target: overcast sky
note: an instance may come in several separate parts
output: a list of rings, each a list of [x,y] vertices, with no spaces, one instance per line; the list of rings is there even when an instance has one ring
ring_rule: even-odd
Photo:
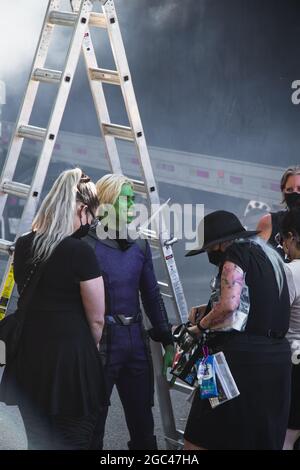
[[[0,0],[0,45],[0,78],[7,81],[13,80],[13,86],[17,83],[19,87],[21,82],[24,80],[24,69],[28,70],[28,65],[30,66],[39,35],[47,5],[47,0]]]

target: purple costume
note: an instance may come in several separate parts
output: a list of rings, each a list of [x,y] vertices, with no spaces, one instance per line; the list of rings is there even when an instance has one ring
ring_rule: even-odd
[[[95,231],[91,230],[88,236],[83,239],[93,247],[103,276],[105,286],[106,306],[105,326],[100,344],[100,353],[104,364],[109,397],[115,384],[116,385],[124,410],[130,436],[129,449],[156,449],[152,411],[153,401],[153,375],[148,336],[143,326],[139,296],[140,293],[146,315],[152,324],[150,335],[154,340],[162,342],[165,346],[172,343],[171,330],[164,305],[154,272],[150,247],[147,241],[140,239],[136,241],[128,240],[98,239]],[[108,406],[103,410],[103,418],[100,426],[101,446],[103,445],[103,438]]]

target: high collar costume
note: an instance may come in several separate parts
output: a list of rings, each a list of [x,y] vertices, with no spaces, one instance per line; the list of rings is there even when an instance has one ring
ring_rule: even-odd
[[[156,441],[153,432],[153,420],[151,408],[153,404],[153,371],[148,336],[143,327],[140,300],[140,296],[146,314],[153,328],[149,331],[151,338],[165,345],[172,344],[172,335],[165,308],[154,271],[150,247],[147,241],[143,239],[123,239],[113,238],[108,231],[108,238],[101,240],[98,237],[94,227],[84,239],[94,249],[104,281],[105,287],[106,306],[105,325],[100,344],[100,353],[105,367],[109,396],[115,383],[122,402],[131,439],[128,444],[130,449],[156,449]],[[102,433],[103,437],[106,417],[108,409],[103,413]],[[129,324],[122,324],[121,320],[131,319]]]

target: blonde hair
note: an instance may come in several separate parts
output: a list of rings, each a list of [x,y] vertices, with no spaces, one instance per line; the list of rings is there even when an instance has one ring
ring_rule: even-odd
[[[74,218],[77,208],[77,201],[87,205],[91,211],[96,212],[99,205],[95,186],[86,175],[84,175],[81,169],[77,168],[62,172],[54,183],[51,189],[43,201],[32,223],[32,229],[35,233],[33,245],[33,260],[47,260],[53,251],[62,240],[74,232]]]
[[[96,187],[98,199],[101,207],[102,205],[109,204],[114,205],[119,195],[124,184],[128,184],[133,187],[132,181],[127,177],[121,174],[106,174],[96,182]]]
[[[282,203],[286,202],[285,201],[285,195],[284,191],[287,181],[290,176],[300,175],[300,165],[298,165],[296,166],[287,168],[287,169],[282,176],[280,184],[280,186],[283,197]]]

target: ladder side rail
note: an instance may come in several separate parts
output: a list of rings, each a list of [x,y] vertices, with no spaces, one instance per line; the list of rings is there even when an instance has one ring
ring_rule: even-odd
[[[141,168],[145,183],[145,188],[150,204],[160,204],[159,194],[156,185],[141,121],[133,88],[125,51],[118,22],[113,0],[108,0],[102,7],[104,13],[107,19],[107,28],[117,69],[119,73],[121,88],[130,124],[134,135]],[[172,440],[178,441],[178,436],[175,423],[168,382],[160,375],[162,360],[161,345],[150,344],[153,354],[153,360],[156,377],[156,386],[163,427],[166,438],[166,445],[169,446]],[[160,242],[160,249],[169,282],[173,295],[177,319],[182,322],[187,320],[188,311],[186,302],[171,246],[166,246],[164,242],[170,238],[162,216],[161,219],[162,225],[157,232]],[[127,80],[123,79],[127,76]]]
[[[134,141],[140,158],[142,173],[151,204],[160,204],[159,196],[156,185],[149,156],[146,142],[133,87],[128,63],[117,16],[113,0],[108,0],[102,7],[103,13],[105,14],[107,22],[107,29],[116,66],[120,79],[120,85],[129,121],[135,137]],[[150,188],[155,188],[155,190],[150,191]]]
[[[105,147],[106,156],[112,173],[121,174],[122,170],[118,151],[115,139],[113,136],[108,136],[103,130],[102,122],[111,123],[110,117],[103,88],[101,81],[92,80],[90,70],[99,68],[89,28],[88,27],[82,45],[82,49],[87,76],[93,99],[99,126]],[[71,4],[73,11],[77,11],[79,9],[81,0],[73,0]]]
[[[160,204],[159,195],[154,176],[144,133],[130,74],[129,67],[116,13],[113,0],[108,0],[102,8],[107,20],[107,28],[117,69],[119,73],[121,88],[129,120],[131,126],[135,137],[135,142],[146,187],[148,198],[151,206]],[[176,315],[178,320],[182,322],[187,321],[188,313],[187,305],[182,286],[178,274],[172,248],[164,245],[165,241],[169,240],[170,236],[163,218],[161,218],[158,234],[161,241],[160,248],[170,286],[173,294],[176,307]]]
[[[175,441],[179,441],[179,435],[176,426],[170,392],[168,383],[166,379],[162,374],[162,370],[163,358],[161,344],[150,341],[151,352],[154,368],[155,381],[155,385],[156,395],[158,400],[159,408],[161,412],[161,418],[165,440],[166,448],[169,449],[175,449],[170,444],[167,438],[169,438]]]
[[[60,4],[60,0],[49,0],[48,6],[46,12],[43,25],[33,61],[27,85],[24,94],[18,117],[15,124],[6,158],[2,171],[0,182],[1,187],[5,180],[12,181],[15,171],[22,146],[24,138],[19,136],[18,135],[18,129],[21,124],[28,124],[38,89],[39,82],[32,79],[32,76],[36,68],[42,68],[46,60],[48,50],[54,26],[47,23],[47,21],[50,11],[58,9]],[[7,198],[7,193],[0,196],[0,217],[3,213]]]
[[[70,90],[74,75],[81,51],[81,45],[88,26],[89,15],[93,6],[93,0],[82,0],[82,4],[73,33],[69,48],[56,99],[52,109],[44,141],[38,162],[36,166],[32,181],[30,194],[26,202],[16,236],[20,235],[29,228],[36,210],[40,195],[48,169],[51,157]]]
[[[117,147],[115,137],[108,135],[104,132],[102,123],[110,124],[111,122],[102,84],[101,81],[92,80],[89,70],[93,68],[98,68],[96,56],[89,32],[88,32],[83,44],[82,49],[87,72],[87,76],[93,99],[99,126],[105,147],[105,153],[112,173],[121,174],[122,170],[119,154]]]
[[[175,441],[179,440],[179,435],[176,426],[173,409],[169,385],[166,379],[162,374],[163,357],[161,344],[150,340],[151,358],[152,356],[155,390],[158,401],[159,408],[161,412],[161,421],[163,429],[166,447],[168,450],[174,446],[170,446],[168,438]],[[142,305],[143,321],[146,329],[151,328],[151,323],[145,312],[146,311]]]
[[[32,221],[37,209],[40,196],[44,183],[53,150],[70,89],[73,78],[80,55],[83,38],[87,28],[90,12],[94,3],[90,0],[82,0],[81,8],[74,29],[68,52],[66,61],[56,98],[53,106],[41,152],[35,169],[28,197],[26,201],[16,235],[15,239],[30,229]],[[13,260],[12,256],[10,256],[0,288],[0,293],[2,291]],[[84,22],[81,21],[84,17]]]

